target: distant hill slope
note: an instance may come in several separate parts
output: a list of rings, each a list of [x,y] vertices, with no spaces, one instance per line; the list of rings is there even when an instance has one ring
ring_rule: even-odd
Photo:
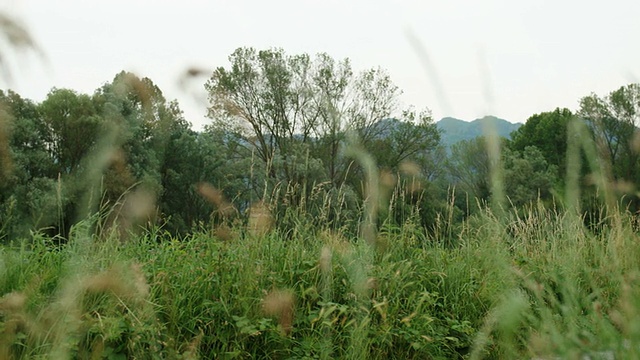
[[[493,123],[499,135],[503,137],[509,138],[511,133],[519,128],[523,124],[517,123],[511,123],[503,119],[492,116],[488,116],[469,122],[450,117],[445,117],[436,123],[437,127],[442,130],[442,142],[447,148],[459,141],[472,139],[483,134],[484,128],[483,130],[484,123],[488,121]]]

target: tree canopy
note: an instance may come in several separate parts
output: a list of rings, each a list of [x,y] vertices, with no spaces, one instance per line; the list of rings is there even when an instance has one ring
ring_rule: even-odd
[[[482,205],[495,197],[492,170],[501,169],[507,205],[521,206],[539,201],[551,207],[562,192],[562,184],[571,168],[567,163],[568,139],[575,138],[571,124],[584,123],[587,137],[579,140],[583,160],[592,140],[599,161],[584,162],[577,175],[585,204],[596,194],[589,164],[603,163],[618,194],[626,196],[628,206],[637,203],[635,190],[640,182],[639,159],[640,84],[629,84],[603,96],[592,94],[581,99],[576,113],[564,108],[532,115],[525,124],[500,143],[502,150],[499,167],[488,157],[486,140],[482,137],[453,144],[449,152],[441,145],[439,132],[429,110],[400,106],[401,91],[381,67],[356,72],[348,59],[335,59],[327,54],[288,54],[282,49],[239,48],[230,55],[228,64],[215,69],[206,83],[210,123],[203,132],[194,131],[175,101],[168,101],[152,80],[123,71],[89,95],[54,87],[42,102],[33,102],[12,91],[0,91],[0,236],[8,239],[27,235],[35,229],[65,236],[79,219],[94,215],[101,219],[97,230],[112,227],[134,228],[134,222],[122,222],[126,214],[139,214],[138,225],[162,227],[173,234],[186,234],[195,229],[213,229],[251,221],[251,213],[266,208],[275,225],[288,232],[300,225],[300,218],[322,227],[357,233],[364,209],[373,206],[379,213],[378,226],[414,221],[435,232],[444,211],[472,217],[476,204]],[[133,208],[140,199],[148,199],[145,212]],[[379,203],[371,202],[374,191]]]

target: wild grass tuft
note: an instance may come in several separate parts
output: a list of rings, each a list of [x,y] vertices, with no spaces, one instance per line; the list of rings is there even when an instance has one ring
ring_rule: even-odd
[[[236,208],[221,189],[202,181],[191,188],[213,206],[210,229],[204,225],[185,238],[173,237],[156,218],[156,196],[152,182],[145,185],[129,181],[118,126],[108,126],[105,135],[81,162],[79,178],[59,176],[48,198],[55,202],[59,228],[69,232],[53,237],[34,231],[27,239],[10,239],[0,250],[0,359],[78,358],[91,359],[535,359],[635,358],[640,350],[640,247],[637,216],[621,206],[619,192],[629,190],[626,184],[614,183],[585,127],[578,120],[569,125],[566,190],[550,203],[537,202],[511,209],[504,187],[500,140],[488,129],[487,151],[490,164],[490,205],[478,202],[478,211],[461,219],[456,211],[456,189],[448,189],[448,201],[442,210],[425,216],[426,183],[421,182],[417,165],[403,161],[396,170],[380,169],[354,137],[345,152],[350,162],[346,172],[358,170],[363,176],[360,190],[325,182],[280,182],[266,176],[262,187],[255,185],[254,171],[274,171],[273,158],[261,169],[250,165],[251,198]],[[122,167],[126,178],[114,203],[104,200],[105,171],[111,166]],[[79,219],[72,225],[63,223],[63,202],[69,188],[79,189]],[[0,115],[0,182],[11,165],[6,145],[8,119]],[[586,167],[590,173],[591,213],[582,211],[580,173]],[[126,75],[122,87],[131,87],[145,109],[151,100],[139,79]],[[422,218],[434,215],[429,229]],[[11,205],[1,215],[11,217]],[[113,115],[113,125],[124,120]]]

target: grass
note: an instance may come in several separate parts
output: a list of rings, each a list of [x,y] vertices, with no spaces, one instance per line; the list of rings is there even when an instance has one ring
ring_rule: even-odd
[[[552,211],[539,206],[506,225],[488,210],[462,224],[457,247],[440,245],[416,226],[388,227],[379,232],[375,249],[365,240],[351,240],[329,230],[282,235],[275,231],[220,240],[204,232],[179,242],[156,228],[122,243],[115,238],[97,240],[88,235],[88,220],[76,226],[66,246],[36,234],[31,241],[2,249],[0,286],[1,336],[0,353],[1,358],[227,358],[231,359],[384,358],[430,359],[449,358],[573,358],[610,350],[620,358],[633,358],[640,343],[639,242],[630,218],[620,215],[618,227],[595,234],[586,230],[566,213]]]
[[[453,210],[438,219],[435,233],[414,224],[411,213],[400,227],[383,222],[383,213],[393,214],[394,207],[384,202],[406,196],[406,191],[391,191],[394,182],[379,174],[372,158],[359,149],[349,153],[367,173],[366,194],[360,215],[359,237],[348,237],[327,219],[341,216],[339,204],[347,195],[320,190],[312,192],[323,210],[318,220],[300,208],[287,208],[282,218],[272,218],[270,209],[284,204],[256,203],[252,208],[246,225],[239,222],[212,230],[205,228],[186,239],[175,239],[157,227],[125,237],[126,229],[107,232],[104,218],[91,216],[73,226],[68,239],[49,238],[39,233],[0,249],[0,359],[474,359],[530,359],[638,358],[640,343],[640,244],[635,217],[617,208],[603,171],[599,168],[594,144],[569,138],[569,163],[578,164],[582,148],[604,196],[602,211],[606,225],[594,231],[584,227],[578,206],[579,164],[568,170],[566,210],[535,204],[527,209],[505,210],[498,139],[490,144],[493,203],[457,226],[452,226]],[[98,183],[109,151],[98,152],[86,182]],[[218,191],[201,184],[198,190],[220,208],[225,208]],[[133,191],[122,199],[135,203],[154,202]],[[126,205],[112,223],[127,227]],[[289,228],[272,229],[273,222],[292,224]],[[584,135],[585,130],[576,126],[573,132]],[[102,148],[109,150],[109,137]]]

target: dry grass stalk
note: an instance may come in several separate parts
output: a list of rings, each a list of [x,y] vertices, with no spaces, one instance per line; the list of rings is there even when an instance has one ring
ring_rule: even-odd
[[[108,231],[104,234],[116,234],[121,241],[126,240],[131,234],[135,232],[136,227],[154,223],[157,216],[155,194],[149,190],[141,187],[139,187],[131,191],[125,192],[123,199],[114,206],[106,222],[106,228]]]
[[[4,12],[0,12],[0,32],[3,36],[7,47],[17,51],[25,51],[30,50],[34,52],[42,59],[46,59],[44,53],[31,35],[27,28],[12,16]],[[6,54],[10,53],[9,49],[0,50],[0,71],[5,80],[9,83],[13,82],[10,63],[7,58]]]
[[[127,268],[121,268],[115,267],[95,275],[86,278],[83,282],[83,287],[87,292],[102,293],[110,293],[120,298],[135,300],[145,299],[149,294],[150,289],[145,277],[139,264],[133,263]]]
[[[26,295],[20,292],[12,292],[3,296],[0,300],[0,313],[5,315],[18,312],[22,310],[27,300]]]
[[[332,263],[332,251],[330,247],[325,245],[322,249],[319,261],[320,269],[321,269],[323,273],[328,273],[331,271]]]
[[[251,235],[256,236],[263,236],[267,234],[271,229],[273,225],[273,218],[270,211],[267,206],[262,202],[257,202],[250,207],[249,214],[248,231]]]
[[[21,332],[26,331],[27,323],[25,318],[24,309],[27,298],[22,292],[12,292],[0,298],[0,315],[2,315],[3,330],[0,333],[0,358],[5,359],[13,358],[12,350],[11,348],[16,340],[16,336]]]
[[[222,218],[226,219],[231,217],[235,215],[237,211],[233,205],[226,200],[222,191],[216,188],[210,184],[205,182],[197,184],[197,190],[200,195],[206,200],[217,207],[217,212]]]
[[[289,336],[293,328],[293,324],[295,308],[295,296],[291,291],[285,290],[275,290],[267,294],[262,303],[262,307],[265,314],[269,316],[275,316],[278,320],[282,332],[284,336]]]

